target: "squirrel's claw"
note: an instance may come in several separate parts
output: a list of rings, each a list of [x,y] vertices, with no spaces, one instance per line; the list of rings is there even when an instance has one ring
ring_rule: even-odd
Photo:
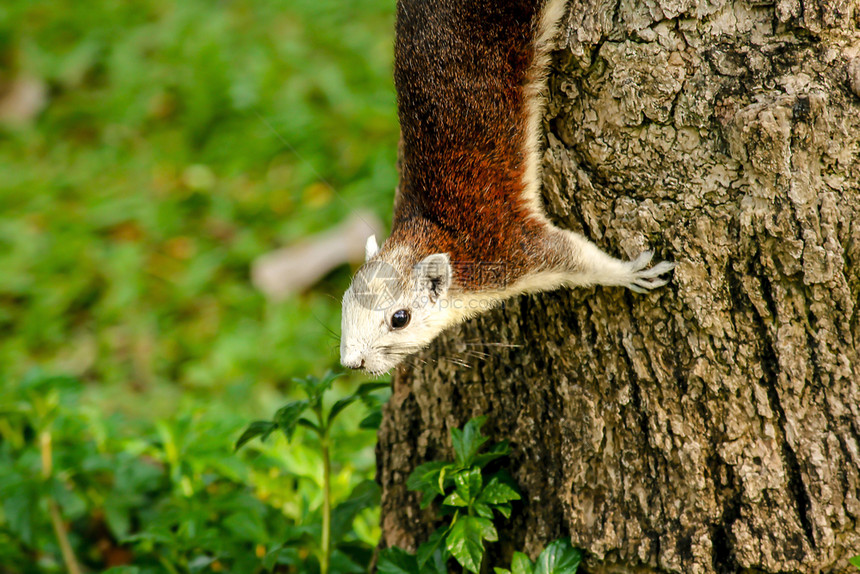
[[[666,285],[670,279],[659,276],[670,272],[676,267],[676,263],[664,261],[657,264],[650,268],[644,269],[650,262],[653,256],[653,251],[645,251],[630,263],[632,270],[632,280],[626,285],[629,289],[637,293],[645,293],[650,290]]]

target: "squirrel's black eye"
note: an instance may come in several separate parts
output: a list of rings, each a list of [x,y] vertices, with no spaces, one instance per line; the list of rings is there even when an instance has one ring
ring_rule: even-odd
[[[411,316],[408,310],[402,309],[393,313],[391,320],[391,327],[394,329],[400,329],[405,327],[409,323]]]

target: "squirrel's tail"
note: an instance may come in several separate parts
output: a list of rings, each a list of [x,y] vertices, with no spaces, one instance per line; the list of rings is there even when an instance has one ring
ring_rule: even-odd
[[[544,210],[540,201],[541,164],[540,155],[541,122],[547,96],[547,80],[550,62],[550,54],[555,45],[555,40],[561,20],[566,12],[567,0],[545,0],[539,14],[533,41],[534,57],[528,75],[528,83],[525,88],[525,101],[527,105],[526,161],[524,176],[524,195],[533,213],[541,219],[545,219]]]

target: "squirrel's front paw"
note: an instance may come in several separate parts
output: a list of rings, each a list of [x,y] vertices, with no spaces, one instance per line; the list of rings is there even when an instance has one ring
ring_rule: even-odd
[[[670,272],[676,267],[676,263],[664,261],[646,269],[653,256],[653,251],[645,251],[634,260],[629,263],[631,274],[631,279],[626,287],[637,293],[644,293],[650,290],[668,284],[669,278],[659,277]]]

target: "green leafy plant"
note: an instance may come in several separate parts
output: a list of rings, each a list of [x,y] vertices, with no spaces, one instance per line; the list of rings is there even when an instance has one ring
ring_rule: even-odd
[[[581,561],[581,553],[572,547],[568,539],[559,539],[551,543],[543,550],[534,564],[525,554],[518,552],[514,553],[510,570],[501,568],[494,568],[494,574],[575,574]]]
[[[854,557],[849,560],[849,563],[854,566],[860,570],[860,555]]]
[[[67,488],[63,481],[54,471],[54,433],[63,421],[56,422],[62,414],[61,404],[63,400],[74,399],[78,389],[75,380],[67,377],[48,377],[34,372],[22,382],[15,396],[7,395],[3,415],[26,422],[30,438],[30,442],[20,433],[17,437],[19,445],[29,442],[33,445],[30,453],[32,457],[29,461],[15,461],[0,474],[0,494],[6,494],[3,507],[10,529],[19,535],[24,543],[32,543],[36,538],[39,527],[44,525],[44,520],[34,514],[39,506],[47,507],[50,525],[62,557],[63,564],[70,574],[79,574],[81,569],[65,528],[60,501],[64,501],[66,514],[75,514],[82,504]],[[13,429],[8,419],[3,426],[8,437]],[[15,491],[16,497],[7,496]]]
[[[41,574],[109,571],[113,574],[190,574],[207,571],[238,574],[259,574],[271,570],[314,574],[306,560],[321,532],[321,513],[312,502],[319,499],[322,491],[314,475],[319,463],[318,445],[293,444],[286,454],[282,442],[248,448],[238,456],[232,452],[234,440],[247,420],[229,411],[185,409],[169,420],[159,419],[146,426],[128,428],[121,417],[109,417],[85,404],[86,385],[79,379],[34,371],[21,381],[0,380],[0,571],[10,574]],[[334,429],[333,465],[342,467],[332,474],[330,535],[336,546],[330,573],[364,573],[376,543],[378,487],[371,481],[361,479],[368,471],[352,466],[357,451],[368,451],[369,436],[358,437],[355,428],[357,418]],[[375,411],[380,398],[353,394],[339,404],[344,405],[361,399]],[[286,539],[294,542],[276,553]]]
[[[339,374],[329,373],[321,378],[309,377],[295,380],[307,395],[306,399],[291,402],[278,410],[271,421],[256,421],[250,424],[237,441],[236,450],[258,436],[263,441],[274,432],[280,431],[288,441],[292,441],[297,427],[304,427],[317,437],[323,462],[323,497],[321,513],[321,527],[316,553],[320,574],[328,574],[332,569],[332,560],[339,560],[341,570],[350,564],[360,566],[370,561],[367,555],[371,550],[355,544],[340,544],[345,524],[364,508],[378,503],[378,486],[370,481],[360,484],[349,499],[336,508],[332,509],[331,482],[331,429],[335,420],[348,406],[357,401],[362,401],[373,410],[363,422],[364,427],[370,426],[378,417],[379,400],[371,393],[389,387],[389,382],[368,382],[360,385],[354,393],[333,403],[328,409],[323,397]],[[277,564],[281,556],[288,553],[297,542],[315,540],[309,531],[300,536],[289,540],[270,551],[266,558],[265,565],[270,568]],[[304,413],[309,413],[311,418],[306,417]],[[333,541],[336,546],[333,552]]]
[[[521,497],[510,475],[505,471],[487,472],[487,464],[510,453],[506,440],[481,451],[489,439],[480,432],[487,417],[479,417],[468,421],[462,429],[451,429],[451,438],[455,461],[433,461],[418,466],[407,480],[408,489],[422,493],[421,507],[426,508],[441,497],[441,515],[451,517],[447,524],[440,527],[419,547],[414,555],[399,548],[391,548],[382,553],[378,567],[380,574],[443,574],[448,572],[447,563],[452,557],[467,571],[479,573],[485,552],[485,543],[498,541],[498,534],[492,520],[498,515],[509,519],[512,509],[511,503]],[[539,557],[536,566],[522,553],[515,554],[511,570],[496,569],[496,573],[531,574],[574,574],[580,561],[580,553],[565,540],[558,540],[549,545]]]

